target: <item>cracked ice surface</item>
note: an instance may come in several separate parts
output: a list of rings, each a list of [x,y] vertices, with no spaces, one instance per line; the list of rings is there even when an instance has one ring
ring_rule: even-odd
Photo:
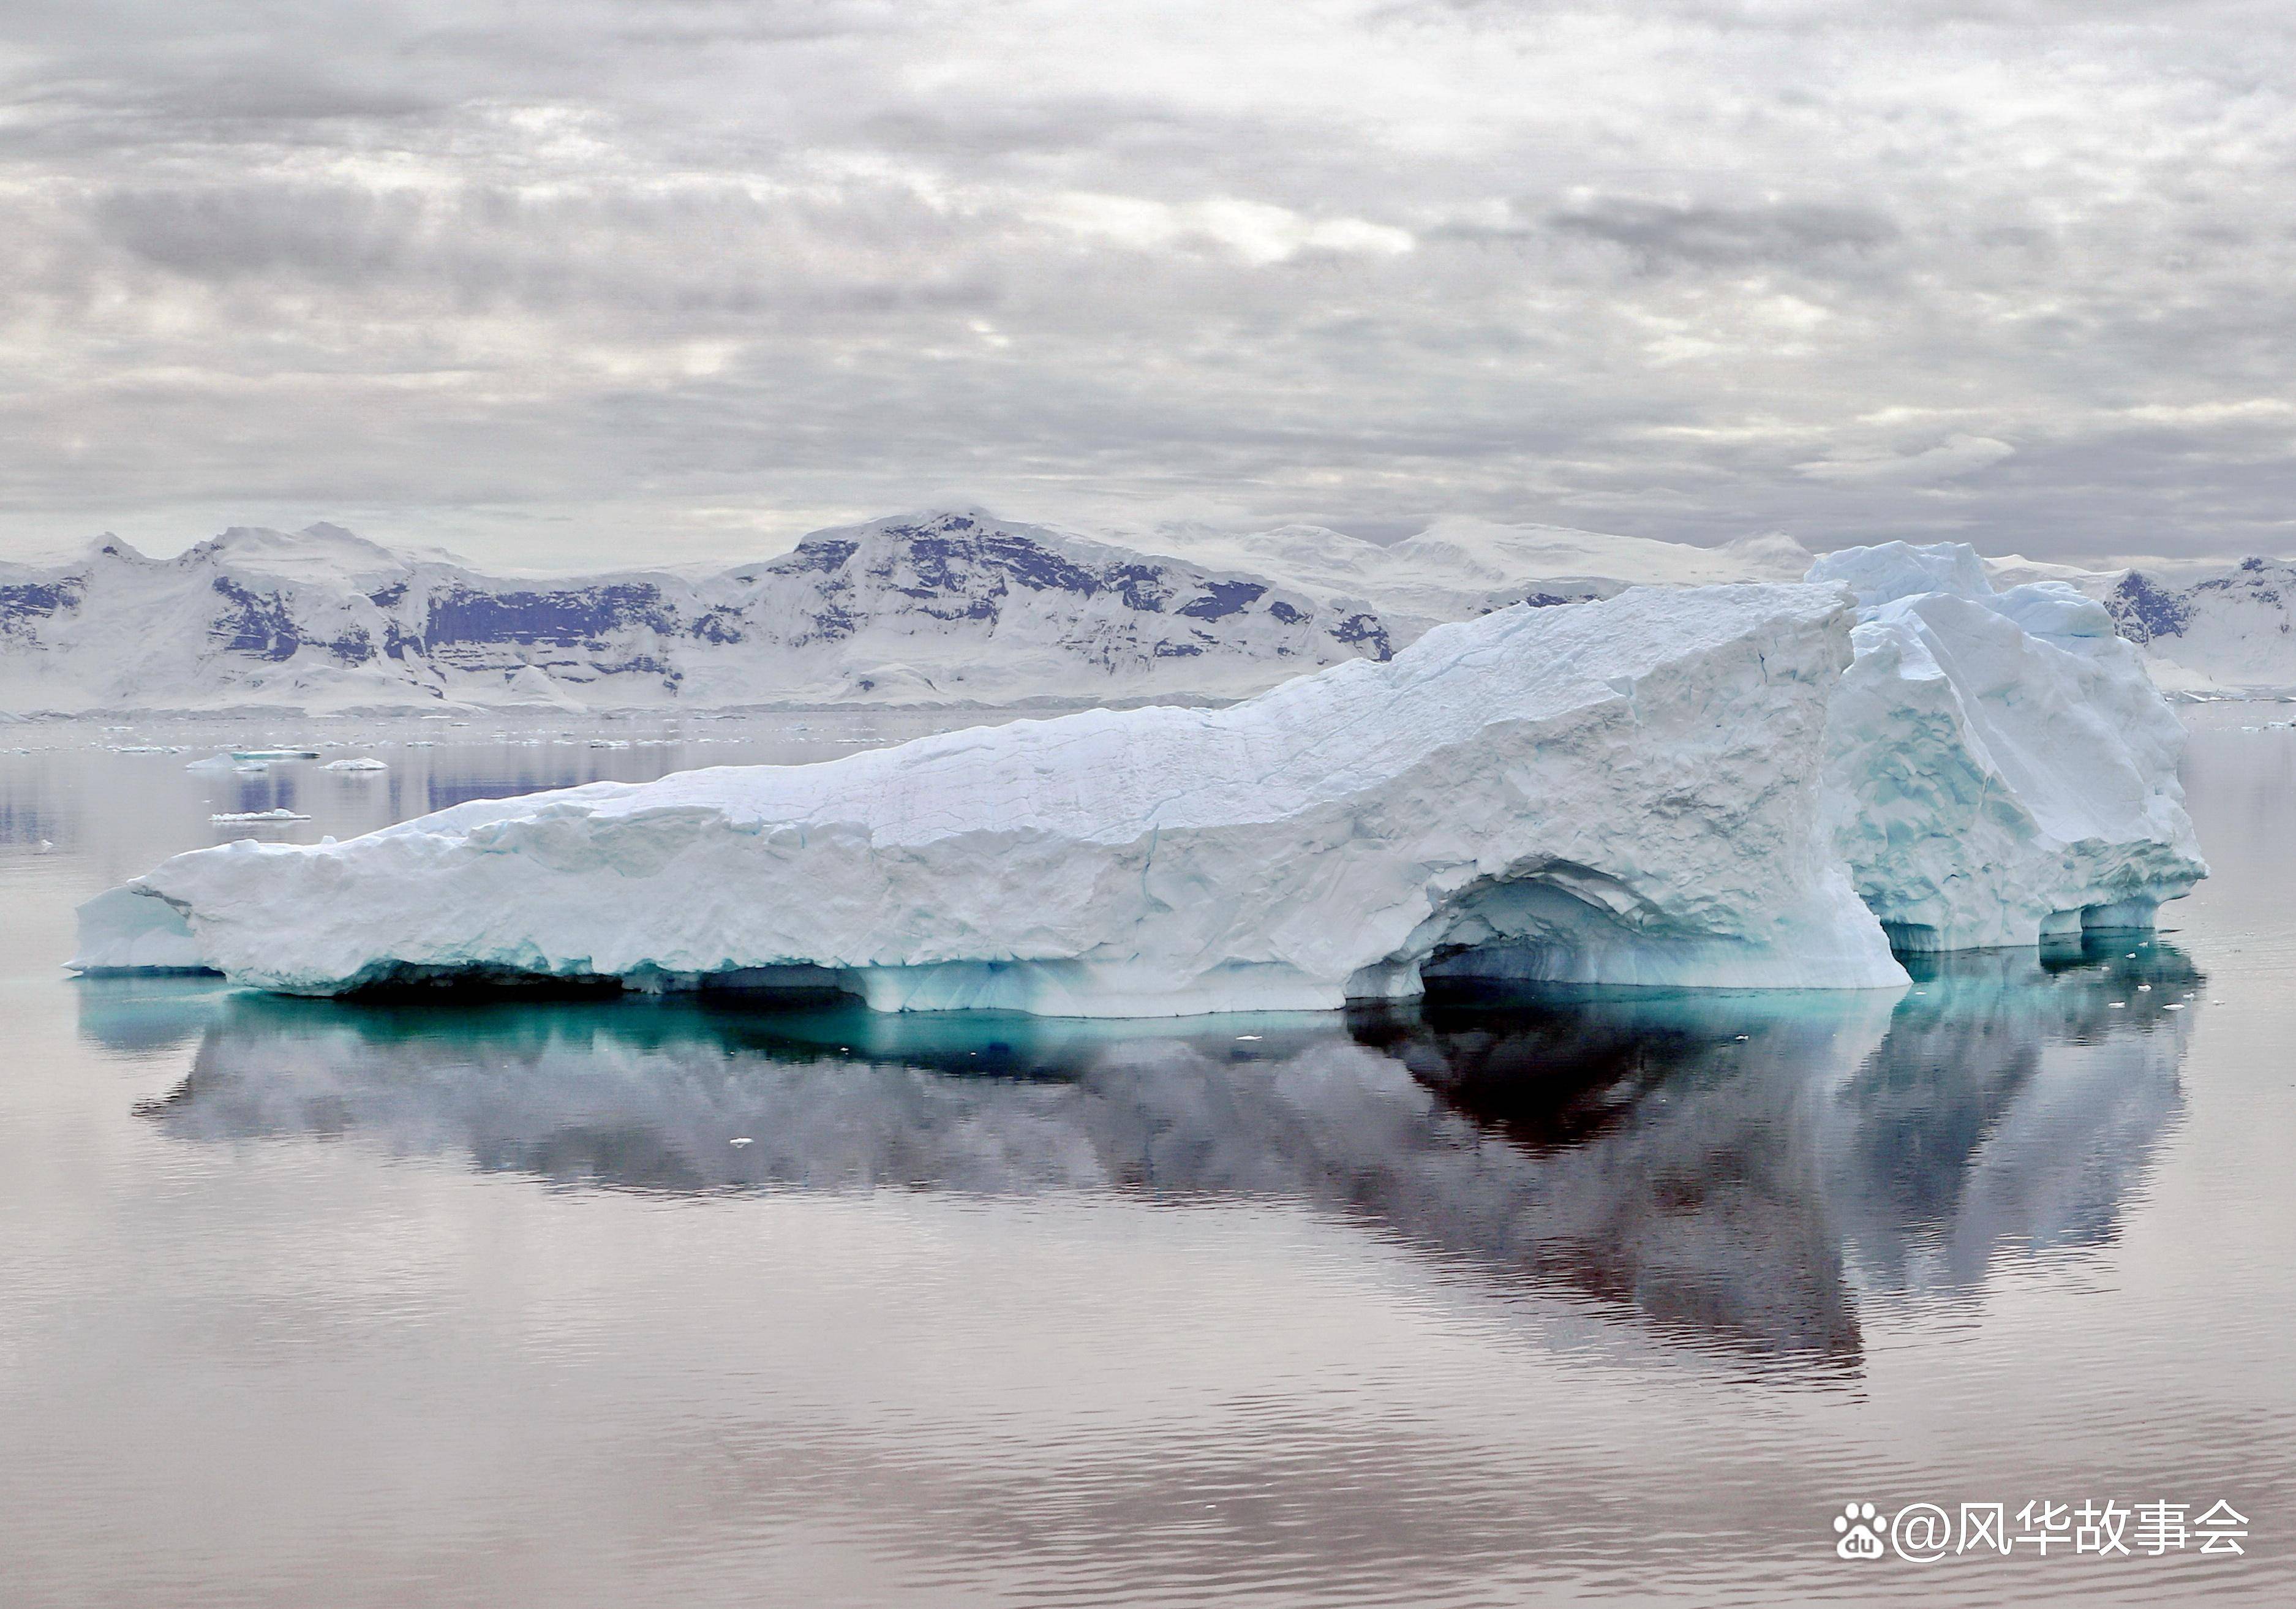
[[[702,981],[842,987],[883,1009],[1006,1008],[1058,1015],[1168,1015],[1234,1009],[1316,1008],[1417,992],[1426,974],[1725,987],[1890,987],[1903,979],[1870,904],[1906,934],[1929,919],[1941,943],[2029,940],[2071,905],[2135,918],[2202,874],[2174,789],[2175,723],[2125,649],[2118,659],[2079,634],[2087,620],[2046,587],[1981,595],[1949,549],[1824,561],[1822,584],[1642,589],[1570,608],[1508,610],[1431,631],[1390,663],[1349,662],[1220,711],[1151,708],[972,729],[808,767],[720,768],[462,806],[336,845],[238,844],[183,855],[83,908],[81,968],[132,967],[192,953],[246,984],[311,994],[438,974],[611,976],[652,987]],[[2036,917],[1972,924],[1962,913],[1986,900]],[[2113,797],[2083,806],[2111,737]],[[2078,718],[2079,737],[2050,737],[2052,721]]]

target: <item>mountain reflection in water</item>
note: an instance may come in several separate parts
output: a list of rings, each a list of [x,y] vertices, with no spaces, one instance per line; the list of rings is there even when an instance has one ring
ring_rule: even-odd
[[[1144,1199],[1272,1198],[1341,1215],[1488,1283],[1583,1296],[1668,1338],[1788,1364],[1855,1367],[1860,1350],[1857,1299],[1938,1300],[1974,1290],[1996,1258],[2104,1243],[2180,1102],[2177,1078],[2201,976],[2173,946],[2123,937],[2069,954],[2002,952],[1923,964],[1904,995],[1552,991],[1327,1017],[1214,1018],[1152,1025],[985,1016],[882,1016],[855,1008],[767,1011],[702,999],[369,1004],[282,999],[192,984],[82,985],[82,1033],[142,1051],[201,1037],[188,1077],[144,1110],[173,1137],[208,1142],[319,1134],[578,1186],[662,1192],[929,1190],[996,1194],[1099,1190]]]

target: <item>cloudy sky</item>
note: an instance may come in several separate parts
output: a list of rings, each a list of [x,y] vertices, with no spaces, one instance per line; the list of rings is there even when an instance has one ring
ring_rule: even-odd
[[[234,522],[342,521],[372,535],[533,564],[755,554],[808,528],[946,499],[1090,527],[1314,521],[1385,539],[1447,511],[1707,541],[1781,529],[1817,547],[1901,534],[2055,557],[2296,551],[2296,12],[2284,0],[0,0],[0,554],[53,549],[106,528],[166,552]]]

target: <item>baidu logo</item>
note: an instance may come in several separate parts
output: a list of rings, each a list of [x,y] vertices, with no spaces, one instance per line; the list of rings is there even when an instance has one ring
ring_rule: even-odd
[[[1851,1502],[1846,1505],[1841,1514],[1834,1518],[1832,1526],[1840,1538],[1834,1548],[1838,1556],[1845,1560],[1880,1559],[1886,1552],[1880,1534],[1888,1529],[1890,1521],[1880,1516],[1872,1502]]]

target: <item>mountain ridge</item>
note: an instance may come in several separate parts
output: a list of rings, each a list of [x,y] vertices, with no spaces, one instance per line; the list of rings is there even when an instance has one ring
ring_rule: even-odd
[[[1010,705],[1226,701],[1349,659],[1386,660],[1434,625],[1522,603],[1553,606],[1611,595],[1628,586],[1799,579],[1812,556],[1789,538],[1765,535],[1713,549],[1570,529],[1451,518],[1390,546],[1299,524],[1244,535],[1185,528],[1138,546],[955,506],[810,532],[783,554],[726,566],[644,565],[570,574],[486,570],[439,549],[395,549],[326,521],[293,533],[235,525],[171,558],[155,558],[110,535],[49,564],[0,563],[0,710],[16,716],[266,709],[723,709],[864,704]],[[2296,568],[2265,559],[2180,587],[2137,571],[2086,572],[2011,557],[1988,562],[1999,579],[2064,579],[2106,603],[2123,635],[2146,649],[2164,685],[2187,692],[2296,685],[2285,600],[2296,597]]]
[[[170,559],[154,559],[112,538],[60,566],[0,565],[0,706],[19,713],[290,705],[311,709],[578,702],[595,709],[918,700],[993,703],[1044,695],[1237,697],[1291,673],[1360,657],[1384,658],[1432,620],[1390,621],[1374,605],[1185,559],[1141,553],[1069,533],[954,509],[815,532],[779,556],[706,572],[645,566],[556,578],[491,574],[441,556],[402,554],[335,526],[291,534],[237,526]],[[550,696],[535,698],[531,670],[549,677]]]

